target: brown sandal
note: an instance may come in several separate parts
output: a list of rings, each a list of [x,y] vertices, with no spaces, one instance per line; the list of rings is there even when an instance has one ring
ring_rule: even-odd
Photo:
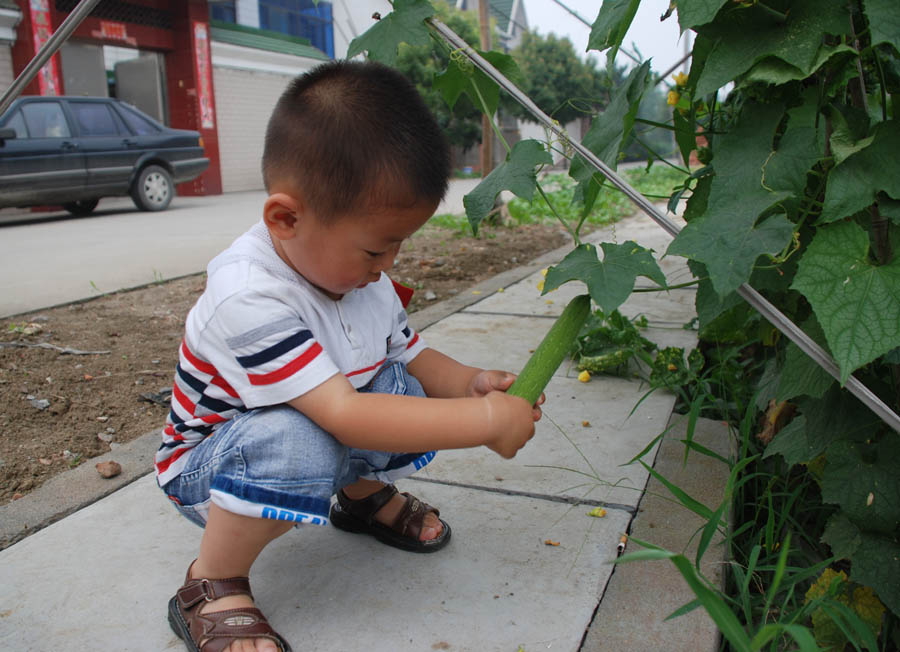
[[[406,498],[406,503],[392,524],[386,525],[375,520],[374,515],[399,492],[394,485],[387,485],[368,497],[351,501],[341,489],[337,494],[337,503],[332,506],[330,512],[330,521],[338,528],[349,532],[370,534],[383,543],[405,550],[415,552],[433,552],[441,549],[449,542],[451,535],[450,526],[441,518],[442,532],[437,538],[423,541],[419,540],[420,534],[426,514],[432,512],[439,517],[439,511],[408,493],[400,494]]]
[[[173,630],[184,642],[191,652],[220,652],[235,640],[245,638],[265,638],[274,641],[283,652],[292,652],[289,644],[273,630],[259,609],[248,607],[200,614],[200,604],[231,595],[248,595],[252,598],[248,577],[240,577],[224,579],[190,579],[190,567],[185,582],[169,602],[168,619]]]

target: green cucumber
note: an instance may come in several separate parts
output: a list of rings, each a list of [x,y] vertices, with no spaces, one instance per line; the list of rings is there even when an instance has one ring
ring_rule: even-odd
[[[562,363],[590,313],[591,300],[589,295],[579,295],[572,299],[545,336],[507,392],[525,399],[532,404],[536,402],[553,375]]]

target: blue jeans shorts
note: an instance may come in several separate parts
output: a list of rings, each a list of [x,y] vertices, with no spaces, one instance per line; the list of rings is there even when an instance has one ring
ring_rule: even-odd
[[[323,525],[327,525],[331,498],[340,488],[361,479],[375,480],[388,483],[409,475],[428,464],[436,453],[390,453],[346,447],[297,410],[285,404],[249,410],[224,424],[190,451],[184,471],[162,488],[176,508],[191,521],[201,526],[205,525],[211,502],[229,512],[254,517]],[[367,385],[358,391],[367,392],[425,396],[422,386],[399,362],[387,366]]]

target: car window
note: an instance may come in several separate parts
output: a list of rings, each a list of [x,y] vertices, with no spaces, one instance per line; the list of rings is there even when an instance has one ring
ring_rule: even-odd
[[[16,138],[27,138],[28,134],[21,111],[16,111],[6,123],[5,128],[12,129],[16,132]]]
[[[151,122],[128,107],[120,104],[119,109],[122,116],[130,128],[138,135],[142,135],[155,134],[159,132],[159,128]]]
[[[120,135],[120,131],[108,106],[100,103],[72,102],[69,105],[73,113],[81,136],[115,136]]]
[[[32,102],[21,107],[30,137],[36,138],[70,137],[70,131],[61,107],[58,102]]]

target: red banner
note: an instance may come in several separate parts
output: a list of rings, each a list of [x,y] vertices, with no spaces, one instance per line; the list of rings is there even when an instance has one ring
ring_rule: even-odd
[[[49,0],[30,0],[29,6],[35,55],[49,39],[53,33],[49,4]],[[61,88],[58,61],[58,56],[54,55],[41,69],[38,74],[40,94],[44,96],[52,96],[59,95]]]
[[[197,98],[199,105],[200,127],[211,130],[214,126],[214,117],[212,83],[212,72],[208,25],[202,22],[194,21],[193,26],[194,61],[197,84]]]

